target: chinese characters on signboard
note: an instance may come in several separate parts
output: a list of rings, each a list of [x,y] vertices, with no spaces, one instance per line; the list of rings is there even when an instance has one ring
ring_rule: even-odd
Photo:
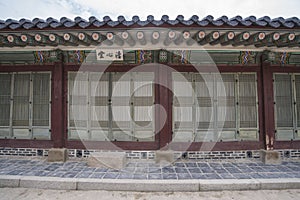
[[[96,49],[96,54],[97,60],[110,61],[116,60],[118,61],[122,61],[123,59],[123,50],[117,49]]]

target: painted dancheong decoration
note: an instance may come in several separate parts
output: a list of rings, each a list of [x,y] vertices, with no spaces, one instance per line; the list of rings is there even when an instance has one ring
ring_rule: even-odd
[[[190,56],[191,52],[190,50],[175,50],[177,51],[173,51],[173,57],[172,60],[173,58],[172,62],[174,63],[181,64],[189,64],[190,60]]]
[[[256,56],[256,52],[248,51],[241,51],[240,56],[240,63],[244,65],[250,64],[254,64],[256,61],[255,62]]]
[[[136,63],[140,64],[149,63],[153,62],[153,51],[149,50],[137,50],[136,53]]]

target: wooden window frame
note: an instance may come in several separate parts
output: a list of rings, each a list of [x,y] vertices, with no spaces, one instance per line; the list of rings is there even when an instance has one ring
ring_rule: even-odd
[[[159,86],[155,85],[155,102],[160,104],[162,108],[166,111],[168,116],[167,121],[155,138],[155,142],[111,142],[116,146],[113,149],[109,142],[95,141],[85,141],[84,144],[80,141],[68,141],[67,134],[65,134],[65,146],[68,148],[74,148],[85,149],[86,145],[91,149],[99,149],[114,150],[117,148],[124,150],[147,150],[170,149],[181,151],[206,151],[211,150],[215,151],[226,150],[242,150],[246,149],[251,150],[257,150],[264,147],[264,138],[261,130],[263,130],[262,121],[262,103],[258,103],[258,124],[259,130],[258,137],[258,141],[245,141],[199,142],[193,142],[189,144],[188,148],[186,147],[187,143],[181,142],[172,143],[172,92],[167,88],[171,88],[171,71],[174,70],[181,72],[197,72],[194,66],[188,64],[186,65],[175,65],[167,64],[166,67],[159,67],[160,63],[153,63],[148,66],[148,71],[153,68],[155,74],[156,82],[163,84]],[[262,102],[261,90],[262,84],[261,69],[259,65],[251,65],[246,67],[241,65],[235,65],[231,66],[227,65],[217,65],[217,68],[220,72],[229,73],[245,72],[256,73],[257,80],[257,94],[258,102]],[[104,72],[100,65],[84,65],[80,67],[79,65],[66,64],[64,68],[64,80],[67,81],[67,75],[69,71],[74,71],[83,70],[97,72]],[[112,64],[104,71],[109,72],[126,72],[132,70],[139,65],[132,64],[124,65]],[[67,118],[68,114],[66,102],[64,102],[65,132],[67,132]],[[200,68],[202,72],[213,72],[212,66],[208,65],[205,65]],[[155,117],[156,123],[159,123],[159,114],[162,110],[155,113]],[[64,94],[67,95],[67,84],[64,85]],[[168,86],[166,87],[162,86],[162,85]]]
[[[30,148],[49,148],[61,146],[56,143],[56,141],[60,140],[61,132],[55,130],[57,125],[57,118],[59,121],[59,116],[55,115],[53,107],[57,104],[56,96],[54,92],[57,84],[54,80],[57,79],[55,71],[55,66],[58,66],[59,64],[56,63],[52,64],[38,65],[40,64],[32,65],[0,65],[0,73],[22,73],[27,72],[25,73],[46,72],[50,72],[50,80],[51,82],[50,87],[51,87],[50,91],[51,107],[49,111],[50,118],[49,119],[51,135],[50,139],[40,139],[38,140],[33,138],[31,139],[20,139],[8,138],[0,139],[0,146],[2,147],[25,148],[23,147]]]
[[[290,73],[300,73],[300,68],[294,65],[286,65],[284,66],[276,64],[272,64],[267,62],[263,64],[262,69],[264,74],[266,74],[265,81],[264,85],[268,87],[268,92],[267,90],[268,96],[264,99],[265,105],[265,110],[268,111],[268,116],[263,120],[265,120],[264,124],[266,132],[267,137],[266,140],[269,139],[268,143],[271,148],[278,149],[299,149],[300,145],[300,141],[298,140],[284,141],[280,141],[276,140],[275,135],[275,129],[276,131],[275,122],[275,116],[274,95],[273,73],[286,73],[284,74]],[[271,142],[270,138],[273,138]]]

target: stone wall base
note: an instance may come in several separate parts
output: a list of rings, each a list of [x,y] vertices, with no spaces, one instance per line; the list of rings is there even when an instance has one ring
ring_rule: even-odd
[[[185,152],[181,151],[174,151],[174,159],[180,159],[203,160],[224,160],[255,159],[260,159],[261,155],[260,150],[241,150],[239,151],[189,151]],[[51,149],[31,148],[20,148],[0,147],[0,156],[10,156],[33,157],[43,157],[47,158],[48,154]],[[126,157],[127,159],[140,160],[152,160],[156,158],[156,151],[138,151],[125,151]],[[110,152],[105,150],[97,150],[93,149],[89,150],[83,149],[68,149],[67,154],[69,158],[86,158],[90,157],[94,153]],[[278,152],[282,160],[300,160],[300,149],[284,149],[280,150],[272,150]]]
[[[66,162],[66,161],[68,157],[68,153],[66,152],[68,152],[66,148],[51,148],[53,149],[49,149],[48,154],[47,161],[50,162]]]
[[[161,164],[170,164],[174,162],[175,161],[174,152],[175,151],[171,151],[169,150],[167,151],[156,151],[155,154],[155,162]]]
[[[124,152],[103,152],[99,153],[92,153],[88,159],[88,163],[87,161],[88,166],[93,167],[106,167],[114,169],[119,169],[117,170],[124,168],[126,164],[126,153]]]
[[[268,150],[261,150],[260,153],[261,161],[265,164],[281,164],[282,162],[282,160],[279,152],[278,151]]]

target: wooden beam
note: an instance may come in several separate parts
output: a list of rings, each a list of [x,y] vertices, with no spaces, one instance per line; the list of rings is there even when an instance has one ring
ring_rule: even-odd
[[[34,36],[28,34],[22,33],[24,34],[21,34],[20,38],[25,44],[26,42],[26,45],[30,46],[34,46],[39,45],[38,43],[34,38]]]
[[[195,42],[195,41],[192,37],[190,32],[189,31],[185,31],[182,33],[183,39],[186,43],[188,46],[189,44],[189,46],[194,44]]]
[[[279,47],[284,47],[288,46],[295,41],[296,37],[295,33],[291,32],[289,33],[282,34],[276,44]]]
[[[9,44],[10,42],[10,45],[15,46],[24,46],[22,47],[26,46],[26,43],[21,40],[20,37],[14,34],[10,34],[7,36],[7,40]]]
[[[127,42],[130,46],[134,46],[136,43],[132,36],[131,36],[129,32],[126,31],[122,32],[121,37],[121,38]]]
[[[220,40],[221,45],[223,46],[231,44],[234,42],[235,33],[233,31],[229,31],[221,35]]]
[[[64,41],[69,45],[74,46],[78,46],[78,37],[77,37],[74,35],[70,33],[64,33],[63,36]]]
[[[255,45],[256,47],[269,46],[267,47],[274,46],[275,46],[279,40],[281,36],[280,35],[278,32],[274,32],[267,34],[265,38],[259,43]]]
[[[1,42],[0,42],[2,46],[14,47],[13,46],[14,44],[12,40],[14,39],[10,39],[11,38],[7,36],[1,36],[0,39]],[[11,40],[9,42],[9,39]]]
[[[100,44],[108,38],[106,36],[101,34],[102,33],[94,32],[93,32],[91,36],[92,40],[97,44]]]
[[[179,33],[178,35],[177,33],[177,37],[174,39],[174,43],[177,45],[183,44],[182,43],[184,39],[183,37],[183,33]]]
[[[136,38],[137,38],[141,45],[146,45],[147,41],[146,40],[145,35],[143,31],[138,31],[136,34]]]
[[[213,45],[217,44],[218,42],[219,44],[220,33],[217,31],[212,31],[212,32],[208,34],[205,38],[205,41],[210,44]]]
[[[290,41],[289,47],[300,47],[300,35],[297,35],[293,41],[291,43]]]
[[[108,32],[106,35],[107,39],[107,43],[108,45],[112,45],[114,43],[120,46],[124,45],[124,41],[117,35],[111,32]]]
[[[245,46],[252,45],[263,44],[265,43],[262,43],[266,37],[266,34],[263,32],[258,32],[253,34],[252,34],[248,40],[246,44],[245,42]]]
[[[152,34],[151,40],[152,44],[157,44],[159,41],[160,37],[160,33],[158,31],[154,31]]]
[[[63,40],[62,36],[60,36],[54,33],[50,33],[48,36],[48,39],[53,43],[59,45],[64,45],[66,43],[64,39]]]
[[[201,30],[198,32],[192,37],[197,43],[202,45],[203,43],[204,45],[204,42],[206,34],[204,30]]]
[[[242,32],[237,35],[236,36],[234,39],[234,43],[231,45],[236,46],[242,45],[246,43],[247,43],[247,41],[250,37],[250,33],[246,31],[244,32]]]
[[[83,32],[79,32],[77,36],[78,38],[78,42],[83,45],[88,46],[90,46],[92,43],[91,36],[90,36],[87,34]]]
[[[164,45],[168,46],[178,37],[175,31],[171,30],[172,31],[169,31],[164,41]]]
[[[34,35],[34,38],[36,45],[43,46],[49,45],[50,46],[56,46],[58,45],[50,41],[48,37],[46,35],[39,33],[38,33]]]

